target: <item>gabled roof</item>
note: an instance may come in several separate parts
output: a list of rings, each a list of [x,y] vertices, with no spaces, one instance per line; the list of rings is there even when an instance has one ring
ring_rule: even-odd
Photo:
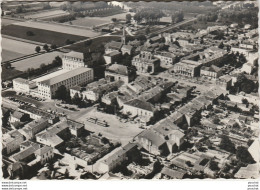
[[[84,54],[80,52],[73,51],[69,51],[71,52],[64,54],[64,56],[67,56],[75,58],[82,59],[83,61],[84,57]]]
[[[149,111],[154,112],[155,110],[152,104],[148,102],[142,101],[138,99],[135,99],[131,100],[125,103],[126,104],[130,106],[131,106],[145,110]]]
[[[39,155],[40,156],[41,156],[47,153],[48,152],[52,151],[54,149],[51,147],[47,146],[43,146],[43,147],[35,151],[35,154]]]
[[[120,50],[123,44],[122,42],[110,41],[112,42],[107,43],[105,46],[106,48]]]
[[[150,129],[144,131],[138,135],[139,138],[143,138],[147,139],[152,142],[152,144],[156,146],[156,147],[160,147],[162,145],[166,142],[163,136],[159,134],[152,130],[148,130]]]
[[[213,72],[219,72],[221,69],[218,67],[214,65],[209,66],[211,67],[207,67],[205,66],[201,67],[201,71],[202,70]]]
[[[19,111],[15,111],[12,115],[12,117],[14,117],[18,119],[20,119],[26,114],[24,113]]]
[[[133,47],[130,45],[123,45],[122,48],[123,49],[131,51]]]
[[[115,72],[115,73],[128,76],[128,70],[127,66],[116,64],[114,64],[112,65],[105,70],[108,71]]]

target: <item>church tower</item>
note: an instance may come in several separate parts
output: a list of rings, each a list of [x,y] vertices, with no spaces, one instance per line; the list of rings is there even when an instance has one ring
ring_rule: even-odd
[[[122,45],[126,45],[126,40],[125,27],[123,29],[123,36],[121,38],[121,42],[124,44]]]

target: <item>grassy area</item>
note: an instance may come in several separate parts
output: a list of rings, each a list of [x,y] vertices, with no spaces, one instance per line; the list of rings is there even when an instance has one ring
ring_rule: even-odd
[[[114,40],[115,41],[120,40],[120,37],[116,36],[105,36],[103,37],[99,37],[92,40],[86,46],[86,42],[79,43],[77,44],[73,44],[65,49],[68,49],[79,52],[88,52],[90,48],[90,51],[95,51],[101,47],[104,47],[105,44],[109,42]]]
[[[41,29],[27,27],[23,26],[15,25],[8,25],[2,29],[2,34],[24,39],[38,42],[50,44],[55,44],[58,46],[66,45],[66,40],[69,39],[72,41],[78,41],[84,39],[86,39],[86,37],[69,34],[62,33],[58,32]],[[30,31],[34,34],[32,36],[28,36],[26,32]]]
[[[2,62],[8,61],[10,60],[24,56],[24,54],[16,52],[3,49],[2,48],[2,52],[1,54],[2,58]]]
[[[2,81],[9,80],[11,80],[20,76],[21,75],[23,75],[23,72],[15,69],[7,69],[4,67],[2,67],[2,73],[1,77]]]
[[[36,69],[40,67],[41,64],[45,64],[46,65],[50,63],[54,60],[56,56],[62,57],[62,53],[57,51],[52,51],[54,52],[51,52],[43,54],[33,57],[22,60],[12,63],[12,67],[14,67],[14,68],[22,71],[26,71],[28,68],[32,68]]]

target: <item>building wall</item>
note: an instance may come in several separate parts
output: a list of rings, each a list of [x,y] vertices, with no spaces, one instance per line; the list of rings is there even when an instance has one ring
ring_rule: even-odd
[[[108,77],[112,79],[112,78],[115,80],[111,80],[111,82],[114,81],[119,81],[120,80],[125,82],[126,83],[130,82],[129,81],[129,77],[124,75],[122,75],[115,73],[107,71],[105,71],[105,77]]]
[[[56,90],[61,86],[63,85],[68,89],[74,86],[81,84],[85,84],[89,83],[93,81],[94,77],[93,69],[92,69],[90,70],[89,70],[84,73],[82,73],[78,75],[76,75],[70,78],[55,84],[49,85],[51,86],[47,85],[40,83],[39,82],[38,91],[40,96],[47,99],[51,99],[54,98]]]
[[[12,153],[20,148],[20,144],[24,141],[23,136],[18,136],[20,137],[17,137],[8,143],[7,143],[5,147],[6,147],[6,153],[8,154]]]
[[[63,65],[63,69],[65,69],[72,70],[77,68],[84,67],[85,65],[84,60],[82,59],[70,57],[64,55],[62,58]]]
[[[126,114],[129,112],[133,115],[146,116],[148,116],[153,117],[154,115],[154,113],[150,111],[138,108],[125,104],[123,106],[123,113]]]
[[[17,92],[29,93],[30,87],[29,89],[29,84],[17,82],[18,81],[13,80],[13,89]]]

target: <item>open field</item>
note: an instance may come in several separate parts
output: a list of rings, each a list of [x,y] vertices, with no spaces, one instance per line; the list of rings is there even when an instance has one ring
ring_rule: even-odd
[[[19,23],[23,21],[20,21],[6,18],[1,18],[1,25],[2,27],[5,26],[16,23]]]
[[[8,80],[12,80],[13,78],[17,78],[19,76],[23,74],[23,72],[15,69],[7,69],[4,67],[2,67],[2,71],[1,76],[2,81]]]
[[[10,60],[24,56],[24,54],[19,53],[3,49],[2,48],[1,56],[2,60],[1,58],[1,62],[9,61]]]
[[[70,34],[76,36],[91,37],[98,36],[100,33],[92,31],[93,30],[82,28],[80,28],[68,25],[51,23],[40,22],[32,21],[26,21],[28,22],[18,23],[14,25],[17,26],[31,27],[32,28],[46,30],[55,32],[62,33]]]
[[[8,25],[2,29],[2,34],[24,39],[38,42],[50,44],[56,44],[57,46],[61,46],[66,45],[66,40],[69,39],[73,41],[77,41],[81,40],[86,39],[86,37],[63,33],[50,31],[48,30],[34,28],[21,26],[17,25]],[[28,36],[26,33],[29,31],[33,32],[34,35],[32,36]]]
[[[11,39],[6,38],[2,38],[1,47],[2,45],[2,62],[10,60],[30,54],[35,53],[35,49],[36,45],[35,45],[28,43]]]
[[[23,17],[27,18],[26,19],[30,18],[33,19],[37,19],[42,18],[49,17],[53,16],[52,17],[59,15],[65,15],[70,14],[62,10],[47,10],[49,11],[44,11],[36,13],[29,14]]]
[[[22,71],[26,71],[29,68],[39,68],[41,64],[48,64],[52,62],[55,58],[56,56],[60,56],[61,58],[62,53],[60,52],[55,51],[53,52],[43,54],[30,58],[19,61],[12,63],[12,67],[13,67],[18,70]]]
[[[103,45],[104,45],[109,42],[115,40],[113,41],[120,40],[120,37],[116,36],[101,36],[103,37],[99,37],[91,40],[92,41],[90,45],[87,46],[86,47],[85,42],[77,43],[79,44],[73,44],[70,46],[66,47],[66,49],[68,49],[79,52],[88,52],[89,50],[94,51],[98,46]]]

